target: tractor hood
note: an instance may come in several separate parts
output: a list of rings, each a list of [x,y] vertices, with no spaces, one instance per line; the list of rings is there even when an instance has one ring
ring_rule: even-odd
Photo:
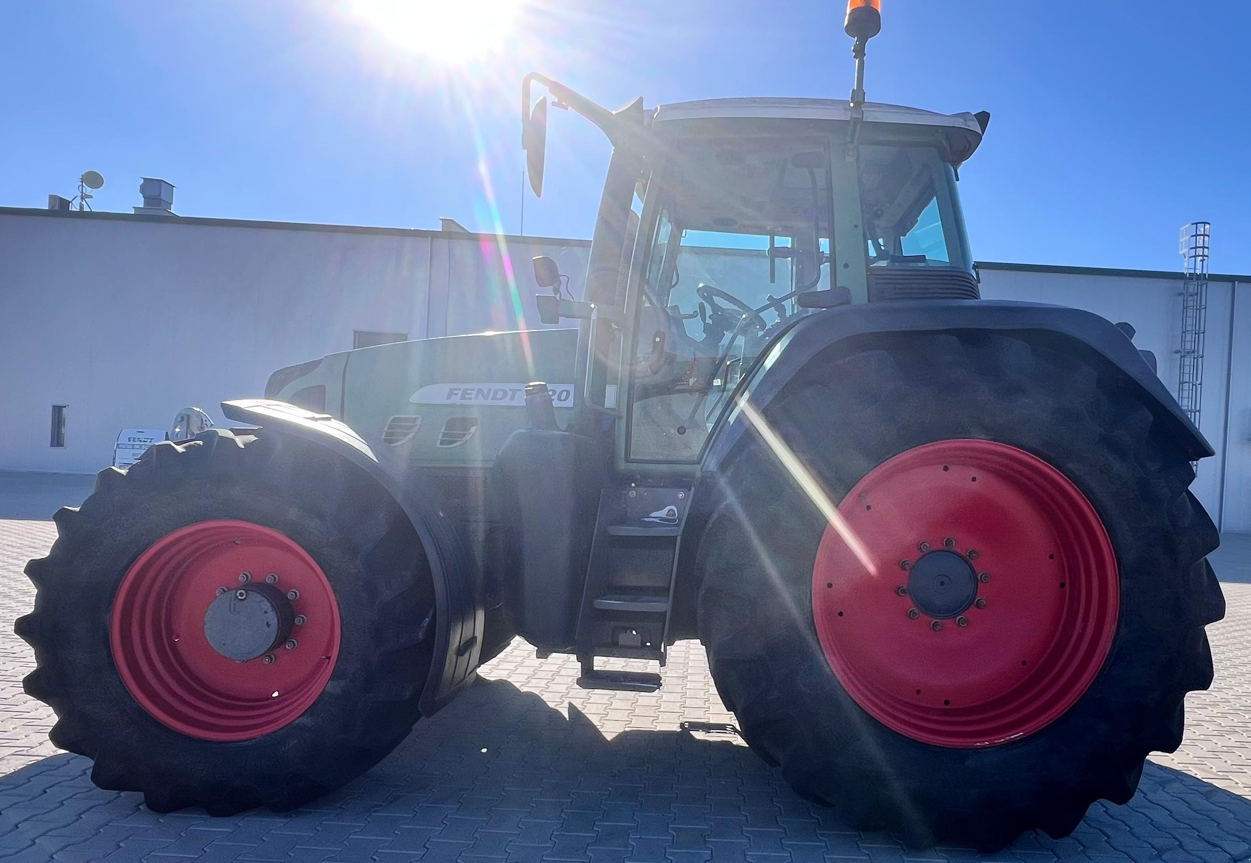
[[[573,407],[575,359],[578,333],[577,329],[553,329],[440,337],[381,345],[336,354],[276,372],[265,395],[342,419],[373,448],[392,450],[409,463],[426,467],[489,467],[509,435],[528,424],[523,387],[531,381],[544,380],[551,388],[555,406],[563,424]]]

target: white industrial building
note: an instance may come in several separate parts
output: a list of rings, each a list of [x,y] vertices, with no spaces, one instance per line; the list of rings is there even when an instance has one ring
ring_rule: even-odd
[[[225,398],[260,395],[270,372],[285,365],[379,341],[540,326],[532,297],[538,292],[528,260],[536,254],[552,255],[579,294],[589,248],[587,241],[468,233],[450,222],[440,231],[371,228],[178,217],[146,208],[131,214],[0,208],[0,469],[89,473],[109,464],[118,432],[125,427],[167,428],[180,407],[201,405],[220,423],[219,402]],[[1208,292],[1200,427],[1218,454],[1202,463],[1194,489],[1223,530],[1251,532],[1251,276],[1211,275]],[[1136,345],[1157,354],[1161,379],[1176,392],[1182,320],[1179,273],[982,262],[980,268],[983,297],[1048,302],[1083,308],[1137,328]],[[64,407],[64,446],[50,446],[53,406]]]

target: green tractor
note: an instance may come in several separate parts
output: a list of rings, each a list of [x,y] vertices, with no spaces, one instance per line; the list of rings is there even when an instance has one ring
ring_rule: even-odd
[[[543,318],[567,328],[410,341],[338,354],[274,373],[265,399],[226,402],[225,415],[243,426],[156,445],[128,470],[106,469],[83,507],[57,512],[58,541],[26,570],[38,589],[34,611],[16,623],[39,661],[24,689],[56,710],[55,745],[94,759],[93,780],[103,788],[140,791],[154,811],[199,805],[215,814],[298,807],[366,771],[475,678],[475,670],[519,634],[542,654],[576,655],[585,687],[653,690],[659,673],[603,669],[605,657],[663,663],[675,640],[701,640],[718,690],[750,745],[806,797],[832,804],[854,828],[895,830],[914,846],[947,840],[997,848],[1028,828],[1066,836],[1098,797],[1124,804],[1134,793],[1148,753],[1181,744],[1185,693],[1210,686],[1213,668],[1204,626],[1223,616],[1223,596],[1207,560],[1219,534],[1189,490],[1195,461],[1213,453],[1121,328],[1087,311],[981,299],[957,195],[957,169],[979,146],[989,115],[948,115],[863,101],[863,46],[881,25],[876,0],[853,0],[845,29],[856,39],[857,81],[851,100],[740,98],[608,111],[557,82],[532,74],[523,82],[523,135],[533,187],[541,193],[548,98],[531,99],[535,85],[603,130],[614,145],[592,243],[584,298],[569,298],[553,261],[535,259]]]

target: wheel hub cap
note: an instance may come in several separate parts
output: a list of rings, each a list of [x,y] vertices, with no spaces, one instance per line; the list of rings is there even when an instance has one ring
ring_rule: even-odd
[[[871,716],[898,733],[926,743],[951,747],[977,747],[1001,744],[1041,730],[1065,714],[1091,685],[1108,655],[1117,627],[1120,585],[1114,549],[1096,510],[1079,489],[1058,470],[1032,454],[1008,445],[982,440],[949,440],[909,449],[871,470],[839,503],[839,518],[824,533],[814,563],[812,590],[814,625],[827,662],[844,690]]]
[[[277,589],[267,584],[222,593],[210,604],[204,616],[204,635],[210,646],[221,656],[240,662],[259,658],[285,643],[292,630],[295,616],[291,602]]]
[[[970,608],[976,599],[977,589],[977,579],[973,567],[966,558],[952,551],[942,550],[928,552],[920,557],[910,570],[907,583],[907,594],[921,613],[933,618],[943,619],[956,617]]]

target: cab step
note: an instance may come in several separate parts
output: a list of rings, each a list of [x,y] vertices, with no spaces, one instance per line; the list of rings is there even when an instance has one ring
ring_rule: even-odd
[[[576,634],[576,653],[582,666],[582,685],[594,688],[623,688],[646,691],[658,685],[660,675],[640,672],[600,672],[593,667],[596,657],[607,657],[652,660],[664,666],[681,536],[691,500],[691,487],[641,487],[634,484],[602,491]]]
[[[660,673],[610,670],[597,670],[593,668],[584,668],[577,682],[578,686],[585,689],[592,689],[622,691],[655,692],[661,687],[662,680]]]
[[[642,594],[609,594],[596,598],[593,602],[594,608],[606,611],[658,614],[666,614],[669,610],[669,602],[667,597]]]

